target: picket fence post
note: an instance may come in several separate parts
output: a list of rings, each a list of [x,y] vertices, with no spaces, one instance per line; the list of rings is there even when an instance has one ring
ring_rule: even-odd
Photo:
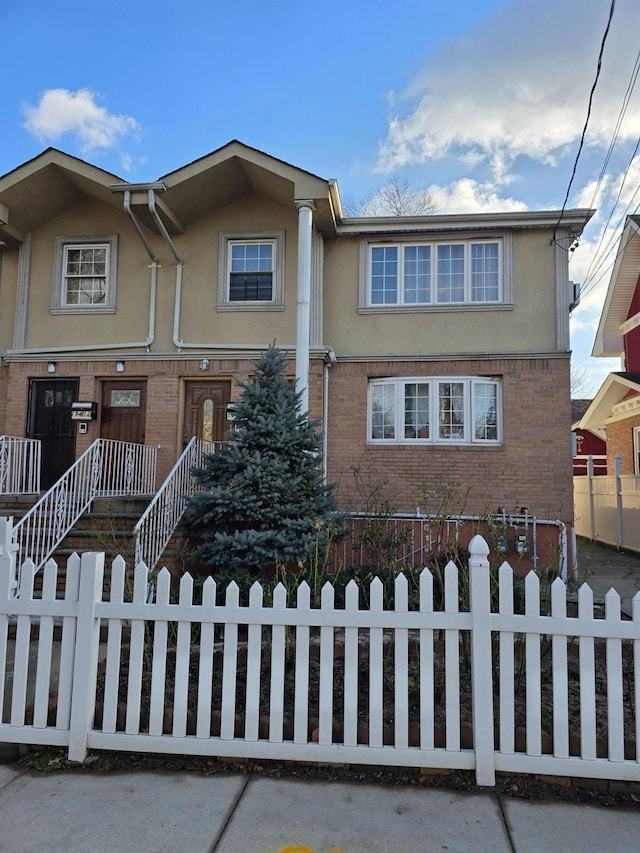
[[[17,586],[16,555],[18,547],[13,541],[13,516],[9,517],[0,517],[0,556],[4,561],[5,570],[9,573],[8,587],[10,595],[17,593]]]
[[[81,560],[76,632],[76,639],[73,672],[73,689],[70,722],[68,757],[70,761],[83,762],[86,756],[87,750],[87,734],[92,725],[94,717],[100,630],[100,623],[95,614],[95,605],[102,600],[105,553],[88,552],[82,554]]]
[[[489,547],[481,535],[475,535],[469,545],[469,571],[470,609],[472,622],[471,635],[471,644],[473,729],[477,784],[487,786],[495,786],[494,724],[492,663],[490,576],[488,559]]]

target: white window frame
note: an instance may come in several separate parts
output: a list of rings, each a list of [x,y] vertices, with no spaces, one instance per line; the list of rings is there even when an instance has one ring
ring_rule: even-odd
[[[361,241],[360,284],[359,309],[365,312],[386,312],[471,310],[488,310],[512,306],[513,297],[511,275],[511,234],[495,235],[491,234],[465,239],[445,236],[427,240],[414,238],[410,239],[382,240],[371,238]],[[498,247],[498,297],[494,300],[472,300],[471,246],[495,243]],[[438,253],[440,248],[446,246],[464,246],[464,299],[457,301],[438,301]],[[372,298],[372,264],[373,250],[378,248],[396,248],[398,252],[398,289],[397,300],[392,303],[373,303]],[[404,283],[404,257],[406,248],[430,246],[430,292],[428,302],[406,302]]]
[[[640,427],[633,427],[633,442],[634,464],[634,473],[636,476],[640,476]]]
[[[502,428],[502,383],[500,379],[478,376],[441,376],[433,377],[415,376],[374,379],[369,380],[367,411],[367,443],[374,445],[427,445],[450,446],[470,445],[477,446],[498,446],[503,443]],[[439,406],[440,386],[446,383],[460,383],[463,387],[463,435],[455,438],[442,437],[440,433]],[[414,436],[405,436],[405,388],[407,384],[429,385],[429,433],[428,437],[418,435]],[[474,432],[474,414],[476,394],[482,385],[489,385],[495,388],[496,400],[496,423],[497,437],[493,439],[476,438]],[[393,436],[373,438],[373,406],[374,388],[383,390],[388,400],[393,400]]]
[[[78,313],[87,314],[114,313],[116,300],[117,258],[118,239],[116,234],[111,235],[79,236],[56,236],[54,242],[54,264],[52,292],[51,314],[73,314]],[[103,303],[67,303],[67,279],[65,265],[65,260],[68,250],[73,249],[94,248],[106,248],[105,299]]]
[[[219,253],[217,307],[219,311],[282,311],[284,307],[284,260],[285,234],[284,230],[271,230],[269,231],[225,231],[219,233]],[[230,301],[231,246],[241,244],[272,244],[272,295],[271,300]]]

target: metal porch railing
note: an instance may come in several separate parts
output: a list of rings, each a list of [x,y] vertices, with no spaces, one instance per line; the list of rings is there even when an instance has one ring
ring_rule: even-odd
[[[19,564],[28,558],[34,562],[34,571],[40,569],[95,499],[104,496],[120,496],[151,495],[155,490],[155,477],[157,454],[157,447],[103,439],[97,439],[23,517],[13,527],[11,541],[16,550]]]
[[[149,572],[153,570],[181,519],[190,497],[201,489],[192,473],[193,469],[201,467],[204,455],[215,453],[215,443],[193,437],[134,528],[135,542],[135,563],[144,562]]]
[[[40,440],[3,435],[0,438],[0,494],[36,494],[40,492],[41,457],[41,444]]]

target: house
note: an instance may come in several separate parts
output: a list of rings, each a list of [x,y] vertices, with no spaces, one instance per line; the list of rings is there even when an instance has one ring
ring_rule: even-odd
[[[400,512],[442,511],[473,516],[500,508],[523,507],[541,519],[572,520],[569,310],[575,293],[568,276],[568,252],[592,214],[592,210],[545,211],[365,218],[344,217],[337,184],[234,140],[223,147],[150,183],[131,183],[51,147],[0,178],[0,350],[0,428],[5,434],[42,440],[43,486],[50,486],[97,437],[157,445],[159,480],[167,474],[191,435],[220,442],[228,429],[227,406],[239,392],[234,380],[250,377],[252,362],[271,341],[291,352],[291,368],[312,417],[323,421],[327,474],[343,507],[366,509],[356,474],[386,482],[386,493]],[[75,423],[70,407],[84,402],[89,419]]]
[[[606,448],[606,435],[604,430],[583,429],[578,425],[581,419],[591,404],[591,399],[575,399],[571,401],[572,411],[573,469],[573,476],[584,476],[588,474],[590,456],[593,462],[593,474],[601,476],[607,474]]]
[[[594,357],[620,357],[623,370],[610,373],[579,422],[580,429],[606,431],[607,470],[612,474],[616,469],[616,456],[620,459],[619,473],[623,475],[640,475],[640,216],[628,216],[622,233],[592,352]]]

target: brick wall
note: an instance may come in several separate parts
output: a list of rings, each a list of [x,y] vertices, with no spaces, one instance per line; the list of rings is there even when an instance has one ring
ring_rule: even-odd
[[[540,518],[571,520],[573,516],[569,358],[425,362],[340,362],[331,368],[329,379],[328,471],[330,481],[336,483],[341,505],[363,510],[362,498],[358,498],[354,470],[358,468],[362,476],[386,481],[384,493],[400,512],[444,510],[448,513],[479,515],[503,505],[507,510],[523,506]],[[503,444],[497,447],[390,446],[367,445],[367,387],[369,377],[392,376],[444,376],[489,376],[502,378]]]
[[[607,465],[609,474],[613,474],[615,470],[615,454],[622,454],[622,474],[634,474],[633,445],[633,427],[640,427],[640,413],[624,419],[607,423],[606,428],[607,440],[606,444],[607,454]]]
[[[55,374],[47,373],[47,362],[9,363],[0,374],[0,433],[17,436],[26,436],[29,387],[30,379],[59,380],[73,378],[79,380],[79,399],[101,402],[102,390],[101,383],[106,380],[142,379],[147,381],[145,443],[149,445],[159,445],[157,483],[161,483],[173,466],[183,448],[182,428],[184,405],[183,380],[227,379],[231,381],[231,398],[236,399],[241,392],[235,380],[247,380],[251,375],[254,359],[209,359],[208,371],[199,370],[201,358],[171,358],[156,360],[124,356],[125,373],[115,372],[116,356],[111,360],[57,361]],[[310,384],[309,407],[312,418],[321,418],[323,402],[323,359],[312,359],[309,372]],[[98,421],[89,423],[87,433],[76,435],[76,458],[100,435],[100,411]],[[290,359],[289,376],[295,376],[295,359]]]

